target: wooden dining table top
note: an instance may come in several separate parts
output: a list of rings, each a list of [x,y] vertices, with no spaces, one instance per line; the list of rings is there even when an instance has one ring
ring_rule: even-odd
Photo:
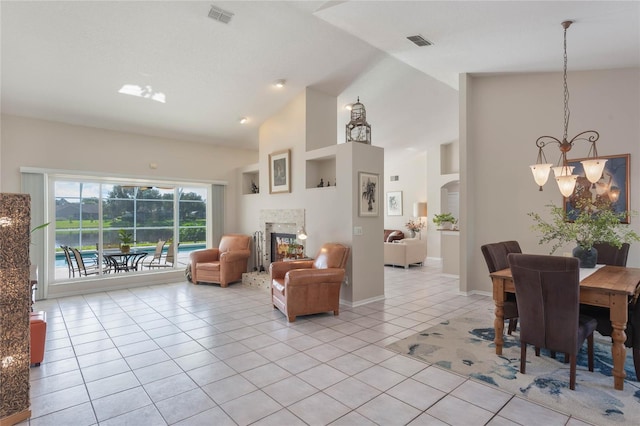
[[[613,293],[630,295],[634,294],[637,286],[640,282],[640,268],[616,266],[605,265],[580,281],[580,287],[585,289],[604,290]],[[502,270],[496,271],[490,274],[490,276],[499,278],[512,279],[511,269],[507,268]]]

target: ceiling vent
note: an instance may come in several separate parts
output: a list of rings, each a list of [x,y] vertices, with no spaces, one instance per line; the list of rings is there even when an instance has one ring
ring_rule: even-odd
[[[221,22],[227,24],[231,19],[234,14],[212,5],[208,15],[210,18]]]
[[[420,47],[429,46],[431,46],[433,43],[419,35],[415,35],[413,36],[409,36],[406,38],[415,44]]]

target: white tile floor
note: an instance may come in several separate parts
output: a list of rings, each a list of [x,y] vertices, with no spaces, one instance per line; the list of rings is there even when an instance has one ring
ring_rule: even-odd
[[[385,300],[352,309],[343,307],[338,317],[328,314],[300,317],[292,325],[271,305],[268,292],[238,283],[224,289],[214,285],[193,285],[186,282],[36,302],[36,310],[47,311],[47,338],[44,364],[31,370],[32,418],[23,424],[39,425],[278,425],[500,425],[585,425],[579,420],[385,349],[386,345],[444,320],[493,306],[490,297],[457,295],[457,280],[442,275],[439,263],[407,269],[385,267]]]

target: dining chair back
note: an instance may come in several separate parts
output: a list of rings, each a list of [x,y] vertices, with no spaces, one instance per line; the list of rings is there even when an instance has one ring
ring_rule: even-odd
[[[592,246],[597,250],[597,264],[611,265],[616,266],[626,266],[630,244],[624,242],[620,248],[608,243],[597,243]]]
[[[589,371],[593,371],[593,333],[597,324],[595,319],[580,315],[579,308],[580,293],[579,260],[574,257],[566,257],[510,253],[508,257],[515,288],[519,310],[521,355],[520,372],[525,373],[527,344],[533,345],[536,349],[536,356],[539,356],[539,348],[545,348],[553,352],[562,352],[569,355],[570,367],[570,389],[575,390],[576,363],[577,354],[585,339],[588,343],[588,355]]]
[[[490,273],[504,269],[509,267],[507,257],[509,253],[522,253],[519,243],[513,240],[487,244],[480,247]],[[503,307],[504,315],[504,319],[509,320],[508,331],[509,336],[516,330],[518,318],[518,307],[515,295],[508,293]]]

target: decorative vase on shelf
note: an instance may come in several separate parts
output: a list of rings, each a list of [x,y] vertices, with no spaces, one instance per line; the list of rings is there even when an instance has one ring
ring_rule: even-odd
[[[416,234],[416,231],[412,230],[409,230],[410,239],[411,238],[415,238]]]
[[[597,250],[593,246],[589,249],[585,249],[579,245],[573,249],[572,253],[573,257],[579,258],[580,268],[593,268],[596,266],[597,256]]]

